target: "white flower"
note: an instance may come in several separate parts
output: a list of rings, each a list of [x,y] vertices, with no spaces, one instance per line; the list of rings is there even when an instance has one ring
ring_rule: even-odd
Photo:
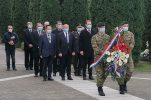
[[[107,55],[110,55],[110,52],[108,51],[107,50],[105,54]]]
[[[115,56],[117,59],[118,55],[118,54],[116,54]]]
[[[123,62],[120,60],[119,59],[118,65],[121,66],[123,65]]]
[[[114,61],[114,57],[112,55],[111,60],[112,61]]]
[[[124,61],[125,65],[128,61],[126,58]]]
[[[111,58],[109,56],[107,59],[108,64],[110,61],[111,63]]]
[[[122,56],[124,56],[125,58],[126,53],[124,52],[122,52]]]
[[[123,60],[126,58],[123,56],[121,56],[120,59]]]
[[[112,52],[111,54],[112,56],[115,55],[115,52]]]
[[[128,59],[129,58],[129,54],[126,54],[126,58]]]

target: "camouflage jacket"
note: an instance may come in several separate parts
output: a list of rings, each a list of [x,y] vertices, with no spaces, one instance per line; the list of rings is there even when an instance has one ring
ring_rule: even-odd
[[[128,44],[131,49],[132,50],[133,50],[135,43],[134,34],[132,32],[128,31],[127,32],[123,32],[122,34],[122,38],[123,37],[125,42],[128,43]]]
[[[106,34],[102,34],[100,35],[99,33],[93,36],[91,41],[94,52],[94,57],[96,60],[104,49],[105,45],[109,42],[110,38],[110,36]]]

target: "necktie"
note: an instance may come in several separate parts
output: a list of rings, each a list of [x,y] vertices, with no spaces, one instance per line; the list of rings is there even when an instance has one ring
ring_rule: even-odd
[[[38,32],[39,36],[41,35],[41,31]]]
[[[32,31],[32,29],[29,29],[30,34]]]
[[[48,34],[48,40],[50,44],[51,42],[51,36],[52,35]]]
[[[69,37],[67,31],[66,33],[66,38],[68,44],[69,42]]]
[[[92,30],[88,29],[88,32],[91,33],[91,31]]]

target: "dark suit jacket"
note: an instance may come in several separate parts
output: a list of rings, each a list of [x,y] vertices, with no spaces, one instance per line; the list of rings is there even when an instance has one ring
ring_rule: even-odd
[[[75,45],[74,47],[75,42],[74,44],[75,39],[72,33],[68,32],[69,39],[69,43],[67,43],[66,36],[65,38],[64,32],[60,32],[62,33],[59,33],[58,38],[58,43],[57,41],[58,45],[58,53],[63,53],[61,54],[66,55],[69,51],[70,55],[72,52],[75,52],[75,47],[74,49]]]
[[[76,53],[79,53],[79,40],[80,32],[79,34],[76,30],[74,33],[73,31],[73,34],[75,38],[75,47]]]
[[[42,32],[39,36],[39,34],[37,30],[35,31],[34,32],[33,36],[34,34],[33,38],[34,36],[33,42],[34,48],[39,48],[39,44],[40,36],[44,34],[44,31],[42,31]]]
[[[24,32],[24,49],[29,49],[28,45],[31,44],[33,45],[34,37],[34,32],[33,28],[31,34],[28,29],[25,29]]]
[[[87,29],[83,29],[85,30],[81,31],[79,39],[79,47],[80,51],[83,51],[84,53],[84,57],[92,57],[93,56],[93,52],[94,52],[92,47],[91,40],[92,36],[95,34],[94,30],[91,30],[91,33],[88,32]]]
[[[55,29],[51,32],[56,36],[56,41],[58,41],[58,35],[62,32],[64,31],[61,30]],[[58,48],[57,43],[56,44],[56,48]]]
[[[17,34],[13,32],[14,33],[7,32],[5,34],[4,32],[3,41],[5,44],[5,48],[6,50],[10,48],[14,48],[15,50],[15,46],[18,42],[18,35]],[[15,45],[10,45],[8,42],[12,41],[11,40],[13,41]]]
[[[43,57],[54,56],[55,56],[56,52],[56,38],[54,34],[51,34],[51,43],[49,43],[49,41],[47,37],[47,35],[45,32],[44,34],[40,36],[39,47],[39,55]]]

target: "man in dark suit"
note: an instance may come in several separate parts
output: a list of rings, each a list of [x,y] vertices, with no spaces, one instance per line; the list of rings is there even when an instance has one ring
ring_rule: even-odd
[[[34,56],[33,53],[34,55],[33,50],[34,50],[33,47],[33,37],[34,29],[32,28],[33,26],[32,22],[27,22],[27,26],[28,28],[24,30],[24,44],[25,58],[25,66],[26,70],[30,70],[28,69],[33,70],[33,60]]]
[[[76,28],[78,30],[74,32],[73,33],[73,34],[75,38],[75,51],[76,55],[74,56],[73,57],[73,65],[74,69],[75,73],[74,71],[75,75],[76,76],[82,76],[81,73],[81,66],[82,68],[81,63],[81,58],[79,50],[79,37],[81,32],[84,28],[84,27],[80,25],[82,24],[78,24]]]
[[[92,24],[91,20],[86,20],[86,28],[82,31],[81,31],[79,39],[80,53],[83,57],[82,61],[83,71],[83,80],[86,80],[86,72],[87,66],[88,64],[89,79],[92,80],[93,80],[92,73],[92,68],[89,68],[91,64],[92,63],[93,63],[94,56],[93,51],[92,45],[91,43],[91,39],[94,34],[95,34],[93,30],[92,29]]]
[[[56,73],[59,72],[60,72],[60,60],[58,56],[58,52],[57,51],[56,58],[54,58],[53,65],[53,76],[56,76]],[[57,21],[56,27],[57,28],[53,30],[52,33],[55,34],[56,38],[56,42],[58,39],[58,34],[62,32],[63,32],[62,27],[62,22],[61,21]],[[58,47],[56,44],[56,49]]]
[[[65,80],[65,72],[67,72],[68,81],[69,80],[73,80],[71,76],[71,57],[75,55],[74,44],[74,38],[73,34],[69,32],[69,26],[68,24],[64,24],[63,27],[63,32],[59,34],[58,39],[58,50],[59,56],[61,60],[61,74],[62,80]]]
[[[5,44],[6,57],[7,65],[7,71],[10,71],[10,56],[12,59],[12,67],[14,71],[18,70],[16,69],[15,60],[15,45],[17,44],[18,40],[18,35],[14,32],[13,31],[13,27],[14,26],[10,25],[8,27],[8,32],[4,33],[3,40],[3,41]]]
[[[49,24],[47,27],[46,25],[46,32],[43,34],[45,35],[41,35],[39,43],[39,54],[42,59],[43,57],[43,81],[46,81],[48,79],[49,81],[53,81],[54,80],[51,75],[52,73],[52,65],[53,59],[56,53],[56,38],[54,34],[52,34],[52,28]],[[48,69],[48,75],[47,72],[47,67]]]
[[[33,41],[34,49],[34,63],[35,77],[38,77],[38,72],[40,75],[41,77],[42,75],[42,69],[43,67],[42,58],[40,58],[39,51],[39,44],[40,36],[43,35],[43,31],[44,33],[43,29],[43,25],[41,23],[37,23],[37,27],[36,25],[37,29],[34,33],[34,43]]]

